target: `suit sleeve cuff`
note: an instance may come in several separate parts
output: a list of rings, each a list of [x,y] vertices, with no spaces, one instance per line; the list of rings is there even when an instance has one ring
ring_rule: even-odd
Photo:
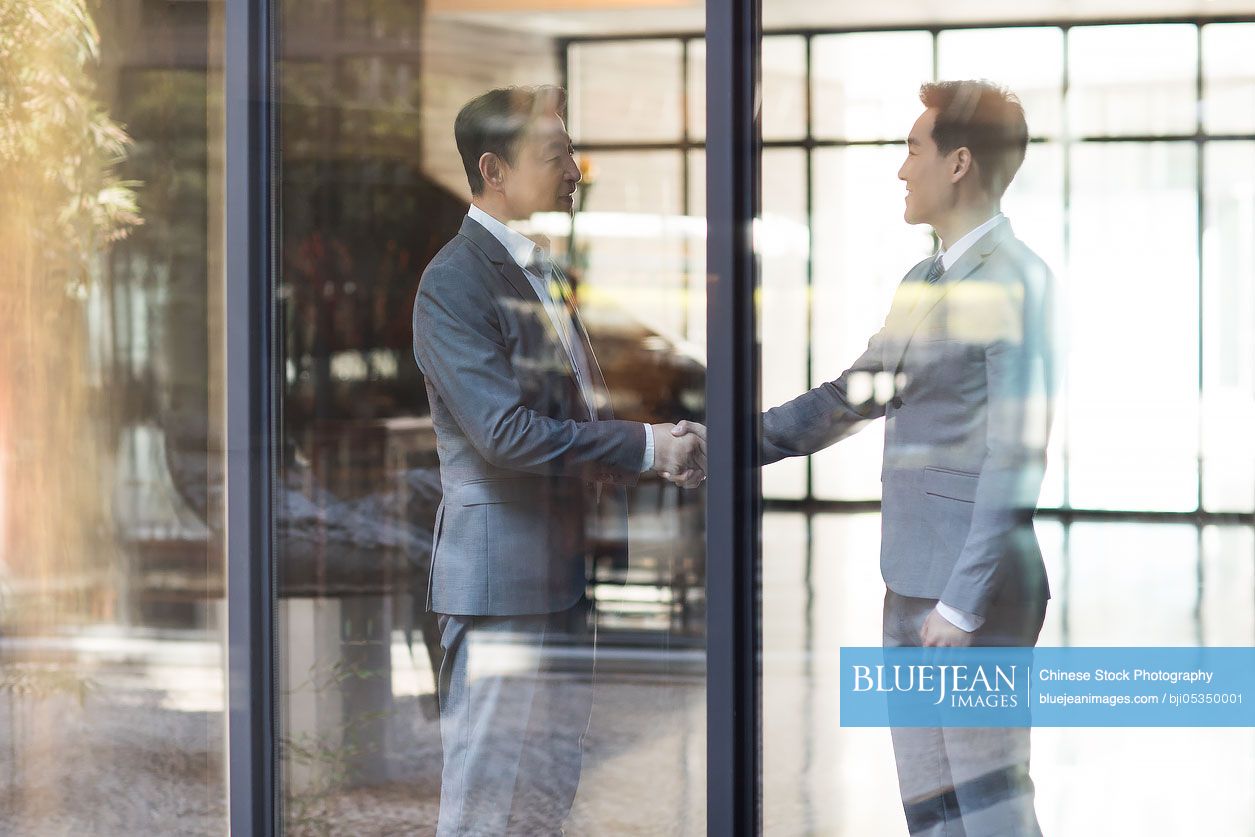
[[[644,424],[645,434],[645,445],[643,458],[640,470],[643,473],[652,470],[654,465],[654,438],[653,429],[650,424]]]
[[[983,616],[960,610],[938,600],[936,607],[937,613],[948,622],[962,630],[969,633],[974,632],[982,626],[985,620]]]

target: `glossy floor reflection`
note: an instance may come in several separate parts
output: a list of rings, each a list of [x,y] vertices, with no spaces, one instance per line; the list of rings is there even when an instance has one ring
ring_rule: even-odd
[[[178,816],[180,834],[212,834],[224,813],[223,789],[214,777],[221,738],[221,657],[218,645],[196,636],[133,637],[101,634],[39,642],[5,637],[0,646],[6,655],[52,660],[102,686],[84,696],[0,693],[0,805],[0,833],[21,835],[166,833],[157,824]],[[764,833],[768,835],[905,835],[888,730],[838,727],[838,648],[879,643],[882,587],[878,571],[879,516],[872,514],[772,514],[766,516],[764,534]],[[1251,645],[1255,640],[1255,532],[1250,528],[1131,523],[1062,524],[1038,523],[1054,594],[1041,640],[1043,645]],[[1047,837],[1082,835],[1255,835],[1255,729],[1093,729],[1037,729],[1032,734],[1038,816]],[[565,833],[575,835],[705,835],[705,694],[701,650],[660,642],[649,648],[603,645],[582,781]],[[392,637],[391,694],[386,739],[376,758],[387,767],[380,780],[319,789],[283,800],[288,834],[432,834],[438,803],[439,739],[430,705],[431,675],[420,648],[412,657],[399,630]],[[74,765],[91,767],[92,784],[71,781]]]
[[[838,727],[838,650],[841,646],[879,645],[883,588],[878,569],[879,516],[875,514],[768,514],[764,525],[764,753],[765,833],[784,835],[905,835],[888,730]],[[1041,645],[1251,645],[1255,640],[1255,536],[1249,526],[1207,527],[1160,523],[1077,523],[1069,527],[1043,520],[1037,524],[1054,593],[1041,639]],[[1033,768],[1039,820],[1046,835],[1255,835],[1255,729],[1038,729],[1033,732]]]

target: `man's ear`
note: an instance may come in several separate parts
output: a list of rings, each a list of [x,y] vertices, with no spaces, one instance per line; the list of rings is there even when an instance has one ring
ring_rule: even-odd
[[[951,182],[956,183],[969,173],[972,168],[974,163],[970,149],[966,147],[960,147],[951,153]]]
[[[505,165],[499,156],[493,152],[484,152],[479,159],[478,168],[486,187],[495,191],[500,189],[504,175]]]

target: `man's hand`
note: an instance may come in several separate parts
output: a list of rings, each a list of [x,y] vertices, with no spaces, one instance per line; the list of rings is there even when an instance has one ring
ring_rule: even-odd
[[[696,488],[706,477],[707,460],[704,433],[699,434],[683,428],[692,423],[682,422],[679,426],[671,424],[653,424],[654,438],[654,471],[682,488]]]
[[[972,641],[972,634],[959,628],[948,621],[934,609],[928,615],[920,632],[922,644],[926,647],[968,647]]]

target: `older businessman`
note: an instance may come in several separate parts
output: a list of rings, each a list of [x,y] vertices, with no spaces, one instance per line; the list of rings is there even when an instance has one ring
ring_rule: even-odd
[[[592,688],[587,678],[554,678],[543,671],[556,635],[575,630],[588,619],[585,525],[599,504],[652,469],[690,488],[704,478],[704,443],[696,437],[676,438],[672,425],[644,425],[613,418],[605,385],[571,290],[543,242],[527,238],[509,225],[540,212],[570,212],[580,175],[562,116],[566,94],[557,87],[492,89],[464,105],[453,128],[473,198],[459,234],[440,251],[424,272],[414,307],[414,354],[424,376],[437,438],[444,497],[436,521],[428,606],[438,614],[444,652],[439,685],[444,756],[438,835],[556,833],[569,811],[580,776],[581,737],[589,721]]]

